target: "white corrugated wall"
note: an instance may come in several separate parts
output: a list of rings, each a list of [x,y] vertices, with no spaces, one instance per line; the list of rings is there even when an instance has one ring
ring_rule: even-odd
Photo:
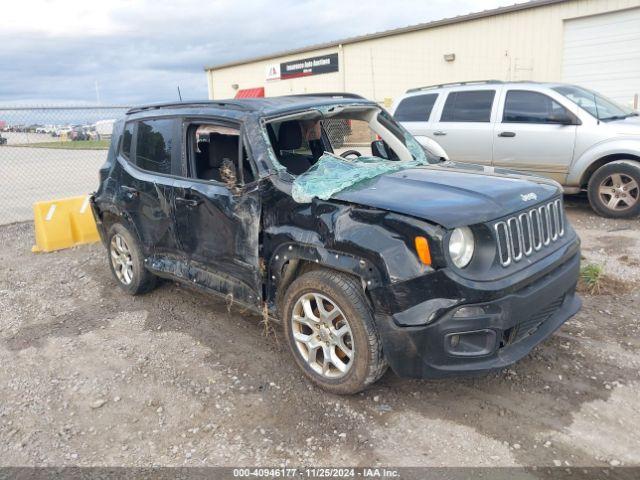
[[[410,87],[457,81],[485,79],[553,81],[562,80],[563,48],[565,23],[572,19],[640,6],[640,0],[570,0],[562,3],[528,9],[419,31],[363,41],[336,47],[239,65],[208,72],[210,98],[228,98],[236,95],[232,85],[237,84],[240,89],[265,86],[267,96],[324,91],[347,91],[361,94],[382,103],[387,103]],[[267,65],[338,51],[340,55],[340,72],[288,80],[265,81]],[[443,56],[450,53],[455,54],[455,62],[446,62]]]

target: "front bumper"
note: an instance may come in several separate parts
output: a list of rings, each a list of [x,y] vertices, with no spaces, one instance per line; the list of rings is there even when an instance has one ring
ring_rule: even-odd
[[[463,303],[467,307],[473,307],[472,316],[457,319],[454,315],[458,308],[452,308],[429,324],[421,326],[398,326],[398,315],[378,313],[376,318],[385,356],[394,372],[402,377],[423,378],[436,378],[459,374],[481,373],[505,367],[527,355],[533,347],[543,341],[579,310],[582,302],[575,292],[576,284],[579,276],[580,252],[577,246],[570,249],[532,282],[516,290],[492,291],[465,288],[460,298],[473,299],[475,303]],[[432,304],[434,299],[419,304],[409,310],[420,311],[421,305]],[[484,297],[489,301],[477,301]],[[481,307],[485,312],[480,312],[477,307]]]

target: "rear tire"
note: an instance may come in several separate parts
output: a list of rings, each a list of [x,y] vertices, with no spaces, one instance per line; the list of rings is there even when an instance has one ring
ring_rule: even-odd
[[[588,186],[588,195],[590,204],[595,212],[604,217],[613,218],[633,218],[640,215],[640,163],[630,160],[623,160],[609,163],[602,166],[591,176]]]
[[[282,325],[287,343],[298,366],[310,380],[325,390],[335,394],[353,394],[361,391],[379,379],[385,373],[387,366],[371,309],[360,284],[351,276],[328,270],[314,270],[304,274],[291,283],[284,296]]]
[[[138,241],[135,236],[131,234],[129,230],[119,223],[115,223],[108,228],[107,237],[107,250],[109,265],[112,273],[118,284],[122,290],[131,295],[136,295],[148,292],[156,286],[158,278],[145,268],[144,263],[144,257]]]

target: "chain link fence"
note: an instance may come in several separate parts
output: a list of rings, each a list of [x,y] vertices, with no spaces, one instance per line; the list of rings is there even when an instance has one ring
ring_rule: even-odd
[[[129,107],[121,106],[77,107],[57,106],[26,107],[22,106],[0,106],[0,225],[33,219],[32,204],[37,201],[61,198],[89,193],[97,188],[99,168],[106,159],[114,120],[121,118]]]
[[[332,146],[337,153],[341,150],[362,147],[369,147],[371,142],[375,139],[366,122],[362,121],[355,121],[343,119],[327,119],[322,121],[323,128],[326,131]]]
[[[94,191],[98,185],[98,169],[106,159],[114,120],[123,117],[129,106],[103,106],[95,107],[73,106],[0,106],[0,225],[33,219],[32,204],[38,201],[56,199],[85,194]],[[349,149],[368,146],[373,138],[365,122],[334,119],[323,120],[323,125],[335,150],[338,154]]]

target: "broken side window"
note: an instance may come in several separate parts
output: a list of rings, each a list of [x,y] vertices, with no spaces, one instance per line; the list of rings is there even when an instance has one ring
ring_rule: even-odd
[[[193,167],[192,176],[199,179],[219,182],[228,185],[236,185],[240,178],[240,167],[242,170],[244,183],[248,183],[254,180],[254,175],[248,157],[246,147],[242,151],[243,156],[242,167],[239,161],[240,143],[240,129],[224,125],[206,124],[199,124],[190,126],[189,133],[191,140],[188,144],[194,145],[191,154]]]

